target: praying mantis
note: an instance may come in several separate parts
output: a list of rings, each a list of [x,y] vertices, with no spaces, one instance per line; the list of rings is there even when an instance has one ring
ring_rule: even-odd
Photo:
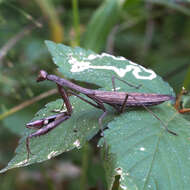
[[[166,94],[145,93],[141,93],[117,92],[115,86],[115,78],[125,83],[130,86],[132,86],[138,89],[141,85],[137,86],[132,85],[121,79],[112,76],[112,83],[114,91],[110,91],[94,90],[82,87],[68,80],[59,77],[55,75],[49,75],[46,71],[42,70],[38,74],[37,82],[40,82],[46,80],[52,81],[56,83],[59,92],[66,106],[66,111],[62,113],[56,114],[52,116],[31,122],[27,124],[27,128],[32,128],[37,129],[37,131],[29,135],[26,139],[27,158],[29,159],[29,155],[32,154],[29,146],[29,142],[31,138],[43,135],[47,133],[51,130],[55,128],[61,123],[67,120],[71,117],[72,113],[72,106],[69,99],[68,93],[78,97],[78,98],[98,109],[102,110],[103,112],[98,121],[100,126],[100,129],[103,134],[102,119],[106,116],[108,112],[105,106],[107,104],[113,107],[117,112],[121,113],[125,111],[126,107],[142,107],[152,114],[156,119],[160,121],[162,125],[165,129],[167,131],[171,134],[177,136],[177,133],[171,131],[159,117],[147,107],[160,104],[166,101],[173,100],[174,98],[173,96]],[[92,100],[86,99],[73,91],[76,91],[86,96]],[[69,90],[65,91],[66,86]]]

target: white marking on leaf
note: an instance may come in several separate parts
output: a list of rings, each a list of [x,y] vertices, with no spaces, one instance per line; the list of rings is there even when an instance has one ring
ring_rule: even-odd
[[[28,159],[24,160],[14,165],[17,167],[21,166],[27,163],[28,161]]]
[[[140,147],[139,151],[140,150],[141,151],[145,151],[146,149],[144,147]]]
[[[72,66],[71,68],[71,72],[81,72],[85,70],[92,69],[111,70],[115,72],[119,77],[124,77],[127,72],[132,72],[135,78],[145,80],[151,80],[155,78],[156,78],[156,76],[155,72],[149,69],[147,69],[131,61],[129,61],[122,57],[115,57],[111,55],[107,54],[97,55],[90,54],[92,55],[89,55],[87,60],[92,60],[96,58],[98,58],[104,55],[108,56],[114,59],[124,60],[129,62],[130,64],[131,65],[126,65],[125,68],[118,68],[115,66],[105,66],[91,65],[92,63],[88,61],[79,61],[75,58],[71,56],[69,60],[69,62]],[[139,74],[143,71],[149,74],[150,75],[144,76]]]
[[[118,174],[121,175],[122,175],[123,171],[122,172],[122,168],[117,168],[115,169]]]
[[[78,138],[73,144],[74,145],[78,148],[80,148],[80,142]]]
[[[121,184],[120,185],[121,189],[125,190],[129,189],[127,187]]]
[[[125,177],[131,175],[127,172],[125,173],[121,167],[119,167],[114,170],[120,175],[120,180],[119,178],[120,184],[121,189],[127,190],[129,188],[123,184],[122,183],[123,180],[125,180]]]
[[[116,87],[115,89],[116,91],[121,89],[121,87]],[[111,90],[114,91],[114,89]]]
[[[100,54],[102,55],[95,54],[91,54],[85,59],[89,60],[93,60],[97,58],[110,57],[115,60],[127,60],[125,58],[120,56],[121,57],[116,57],[112,55],[105,53]]]
[[[47,157],[49,159],[50,159],[58,153],[58,151],[53,151],[49,153]]]
[[[124,173],[122,168],[119,167],[114,170],[120,175],[120,180],[123,179],[124,179],[125,173]]]

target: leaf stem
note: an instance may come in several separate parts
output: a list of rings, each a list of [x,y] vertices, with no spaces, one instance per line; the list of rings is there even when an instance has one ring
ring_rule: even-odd
[[[190,65],[187,70],[186,76],[185,77],[183,86],[187,89],[189,89],[190,83]]]

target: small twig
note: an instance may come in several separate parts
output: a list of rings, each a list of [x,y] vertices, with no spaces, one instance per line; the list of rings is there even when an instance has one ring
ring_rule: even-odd
[[[125,30],[129,29],[135,26],[146,19],[148,18],[146,17],[142,17],[138,18],[133,18],[133,19],[131,18],[126,22],[123,23],[115,26],[110,33],[108,37],[107,43],[106,46],[106,52],[111,53],[113,52],[114,48],[114,43],[115,43],[114,41],[117,35],[121,35],[119,34],[121,33]],[[156,14],[152,14],[151,17],[151,19],[157,18],[161,16],[162,14],[162,12],[157,12]]]
[[[151,3],[147,2],[146,5],[146,10],[148,13],[148,18],[146,24],[145,34],[145,38],[143,50],[142,52],[144,57],[146,56],[150,48],[152,41],[154,33],[154,19],[152,17],[151,12],[152,14],[153,5]]]
[[[21,15],[31,22],[35,25],[40,28],[41,27],[42,27],[41,23],[37,20],[32,17],[32,15],[25,11],[23,10],[25,9],[23,9],[18,6],[15,6],[13,3],[6,1],[1,2],[3,3],[9,7],[10,8],[16,11]]]
[[[116,34],[118,31],[119,25],[116,25],[112,30],[109,35],[108,38],[106,46],[106,52],[110,53],[111,54],[115,53],[114,52],[114,46],[115,42]]]
[[[12,108],[6,112],[0,115],[0,120],[1,120],[11,115],[20,110],[25,108],[26,107],[27,107],[36,102],[42,99],[57,93],[57,89],[52,89],[35,97],[20,104],[19,105]]]

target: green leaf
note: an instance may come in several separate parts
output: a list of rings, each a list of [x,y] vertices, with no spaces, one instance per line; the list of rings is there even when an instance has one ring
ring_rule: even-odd
[[[111,90],[113,89],[111,80],[112,76],[120,77],[124,80],[137,86],[141,84],[142,86],[139,90],[128,86],[122,82],[116,80],[116,86],[119,91],[123,91],[132,92],[132,91],[139,92],[151,93],[168,94],[174,95],[173,89],[165,82],[153,71],[145,68],[133,62],[122,57],[116,57],[112,55],[104,53],[99,55],[90,50],[86,50],[78,47],[74,48],[69,47],[62,44],[57,44],[50,41],[46,41],[46,44],[53,58],[54,63],[58,66],[58,70],[66,77],[77,80],[84,81],[95,84],[102,87],[107,90]]]
[[[28,161],[27,160],[26,142],[25,144],[26,137],[34,130],[28,129],[27,128],[25,133],[19,142],[19,145],[16,150],[16,154],[14,158],[9,162],[7,167],[1,170],[0,173],[2,173],[10,169],[29,165],[37,162],[41,162],[52,158],[64,152],[70,151],[75,148],[79,149],[99,131],[98,119],[102,113],[102,111],[95,109],[90,105],[86,104],[79,99],[75,97],[71,97],[71,102],[74,109],[74,114],[73,112],[72,119],[67,120],[61,124],[49,133],[39,137],[33,138],[30,141],[30,148],[32,153]],[[37,120],[54,114],[56,113],[51,112],[56,109],[60,109],[63,102],[60,98],[56,101],[52,102],[48,104],[41,110],[37,113],[33,120]],[[107,118],[104,120],[106,124],[113,116],[111,111]]]
[[[117,21],[118,20],[121,8],[124,1],[116,0],[107,0],[100,6],[99,10],[98,8],[90,21],[89,26],[88,24],[87,30],[84,36],[84,42],[83,47],[91,49],[97,52],[100,52],[105,46],[107,38],[110,32],[114,26]]]
[[[109,128],[105,132],[106,143],[109,148],[109,157],[105,158],[109,189],[111,189],[116,176],[120,175],[120,189],[163,189],[165,186],[168,189],[179,189],[180,185],[186,189],[190,176],[188,170],[190,154],[188,150],[189,144],[189,132],[190,123],[177,113],[169,102],[164,103],[164,104],[150,108],[168,127],[169,129],[178,134],[178,137],[167,132],[161,122],[144,109],[137,108],[131,109],[127,112],[118,116],[114,121],[108,124]],[[76,80],[85,81],[97,84],[107,90],[111,90],[112,88],[110,77],[114,75],[120,77],[125,80],[136,85],[141,84],[143,87],[137,90],[119,82],[117,84],[121,91],[135,91],[151,93],[169,94],[173,95],[173,89],[152,71],[134,63],[122,57],[115,57],[111,55],[105,54],[98,55],[91,51],[87,51],[81,48],[71,48],[60,44],[56,44],[48,41],[46,43],[53,57],[54,63],[57,65],[59,70],[63,75]]]
[[[190,154],[189,147],[190,123],[181,116],[173,107],[169,101],[163,104],[149,108],[159,119],[155,118],[153,115],[142,108],[127,109],[125,113],[121,114],[113,115],[113,111],[109,110],[109,114],[104,121],[108,127],[105,131],[105,138],[107,147],[104,158],[108,184],[108,189],[112,189],[115,179],[120,176],[119,182],[120,189],[189,189],[188,183],[190,182],[189,165]],[[59,71],[66,77],[95,84],[106,90],[112,90],[111,77],[115,75],[130,83],[143,86],[137,90],[117,80],[116,86],[121,91],[132,92],[136,91],[140,92],[166,94],[174,95],[173,89],[154,72],[128,60],[122,57],[117,57],[107,54],[103,54],[99,55],[89,50],[88,51],[81,48],[71,48],[67,46],[47,41],[46,43],[55,63],[58,67]],[[30,160],[26,163],[26,159],[27,155],[25,145],[25,139],[30,130],[26,130],[27,134],[21,139],[20,144],[16,151],[16,155],[6,168],[1,171],[1,173],[11,168],[23,166],[37,162],[41,162],[69,150],[83,146],[85,142],[91,139],[99,131],[98,120],[103,111],[94,108],[74,96],[71,100],[74,112],[71,118],[52,131],[45,135],[31,140],[31,151],[35,154],[30,156]],[[50,115],[54,109],[60,108],[61,104],[61,99],[47,105],[47,107],[38,113],[34,120]],[[170,130],[178,134],[178,136],[173,135],[166,131],[161,121],[165,123]],[[104,141],[100,140],[100,144]]]
[[[166,103],[156,106],[152,109],[162,121],[166,123],[171,130],[177,132],[178,136],[175,136],[165,131],[157,120],[147,112],[143,110],[136,109],[136,110],[125,113],[118,117],[113,121],[109,123],[109,128],[105,132],[106,143],[109,144],[109,160],[112,161],[105,164],[107,172],[108,178],[109,189],[111,189],[111,185],[112,185],[116,175],[120,175],[120,186],[124,189],[165,189],[169,190],[180,189],[189,189],[190,173],[189,174],[190,162],[190,149],[189,151],[190,143],[189,137],[190,131],[190,123],[181,117],[181,115],[176,112],[170,104]],[[110,172],[110,164],[112,168]]]

